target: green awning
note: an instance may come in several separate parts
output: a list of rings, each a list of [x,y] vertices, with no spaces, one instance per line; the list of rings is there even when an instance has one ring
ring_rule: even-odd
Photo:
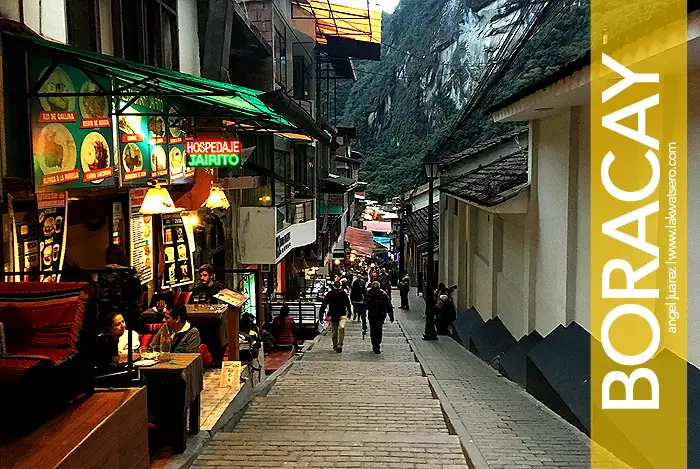
[[[225,125],[244,131],[259,131],[303,133],[285,118],[275,112],[258,98],[265,92],[156,67],[146,65],[53,42],[36,37],[17,34],[5,34],[6,45],[15,43],[29,51],[41,53],[54,59],[54,67],[63,63],[82,69],[89,77],[91,73],[105,75],[126,83],[126,86],[113,85],[112,89],[81,93],[53,93],[51,96],[110,96],[128,102],[138,96],[156,96],[168,100],[171,104],[184,117],[203,117],[223,120]],[[38,95],[38,90],[42,83],[31,84],[30,95]],[[43,92],[42,96],[50,96]],[[52,70],[48,70],[47,77]]]

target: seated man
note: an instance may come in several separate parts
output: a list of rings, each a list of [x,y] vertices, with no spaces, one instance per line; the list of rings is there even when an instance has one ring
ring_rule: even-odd
[[[196,298],[199,303],[218,304],[218,300],[214,296],[226,287],[220,282],[214,279],[213,274],[213,267],[209,264],[204,264],[199,268],[200,282],[193,290],[188,303],[193,304]]]
[[[198,353],[201,342],[199,331],[187,321],[187,308],[183,305],[175,305],[171,308],[166,309],[165,316],[163,320],[165,324],[160,329],[148,346],[149,351],[157,350],[162,352],[162,345],[170,337],[171,343],[170,351],[173,353]]]

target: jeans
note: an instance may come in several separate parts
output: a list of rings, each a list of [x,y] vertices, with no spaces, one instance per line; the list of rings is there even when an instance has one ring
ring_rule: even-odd
[[[345,331],[345,325],[347,318],[346,316],[342,316],[337,320],[331,320],[332,335],[333,347],[335,349],[344,347],[343,346]]]
[[[373,349],[377,349],[381,346],[383,331],[383,325],[386,319],[386,314],[382,313],[380,314],[374,313],[370,313],[368,318],[369,320],[370,335]]]

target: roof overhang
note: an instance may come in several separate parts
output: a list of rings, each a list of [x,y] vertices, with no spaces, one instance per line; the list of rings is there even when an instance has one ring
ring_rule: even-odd
[[[514,188],[506,193],[502,194],[500,200],[494,205],[488,206],[482,205],[454,194],[445,191],[446,195],[467,204],[488,212],[496,214],[524,214],[528,212],[530,189],[529,184],[525,184]]]
[[[34,36],[4,32],[2,38],[5,47],[18,47],[27,52],[47,57],[52,60],[52,65],[46,69],[36,82],[30,83],[29,96],[58,97],[103,96],[113,98],[116,102],[115,111],[116,115],[128,115],[130,105],[140,97],[156,97],[168,102],[179,116],[215,120],[224,126],[240,131],[291,132],[300,131],[292,123],[268,107],[260,98],[263,92],[239,86],[129,61],[106,55],[87,51]],[[95,91],[76,91],[47,93],[39,91],[50,75],[62,63],[80,70],[96,84],[95,76],[110,77],[114,83],[107,87],[99,85]]]
[[[308,135],[326,145],[330,144],[332,140],[330,135],[325,131],[320,126],[306,110],[293,100],[282,90],[279,89],[260,95],[260,100],[268,106],[281,114],[286,116],[300,129]]]
[[[586,106],[590,101],[590,84],[593,79],[608,79],[612,85],[620,79],[610,70],[601,70],[605,75],[591,78],[590,55],[585,56],[552,75],[488,110],[496,122],[537,120],[556,114],[563,110],[575,106]],[[614,54],[617,61],[621,63],[635,63],[652,70],[663,70],[665,57],[662,53],[668,49],[670,31],[666,28],[661,28],[633,43],[619,49]],[[688,15],[687,34],[688,70],[700,68],[700,12],[694,11]]]

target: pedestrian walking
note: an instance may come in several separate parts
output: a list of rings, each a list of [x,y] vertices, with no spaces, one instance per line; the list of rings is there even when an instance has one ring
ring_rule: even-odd
[[[342,287],[341,282],[337,281],[333,283],[333,288],[326,295],[322,303],[320,311],[320,320],[324,321],[326,308],[328,309],[331,322],[332,332],[333,349],[338,353],[341,353],[344,341],[345,325],[348,316],[350,317],[352,310],[349,297]]]
[[[350,297],[353,307],[353,321],[360,321],[363,311],[363,305],[367,287],[365,281],[361,275],[359,275],[352,284],[351,293]]]
[[[410,279],[407,272],[403,278],[400,282],[399,287],[401,299],[401,304],[400,308],[408,311],[409,307],[408,295],[410,291]]]
[[[381,348],[383,325],[388,314],[392,324],[394,320],[393,307],[389,297],[381,288],[379,281],[374,281],[365,296],[365,309],[367,312],[367,318],[369,322],[371,340],[374,354],[381,354]],[[363,313],[363,333],[367,330],[365,318]]]

